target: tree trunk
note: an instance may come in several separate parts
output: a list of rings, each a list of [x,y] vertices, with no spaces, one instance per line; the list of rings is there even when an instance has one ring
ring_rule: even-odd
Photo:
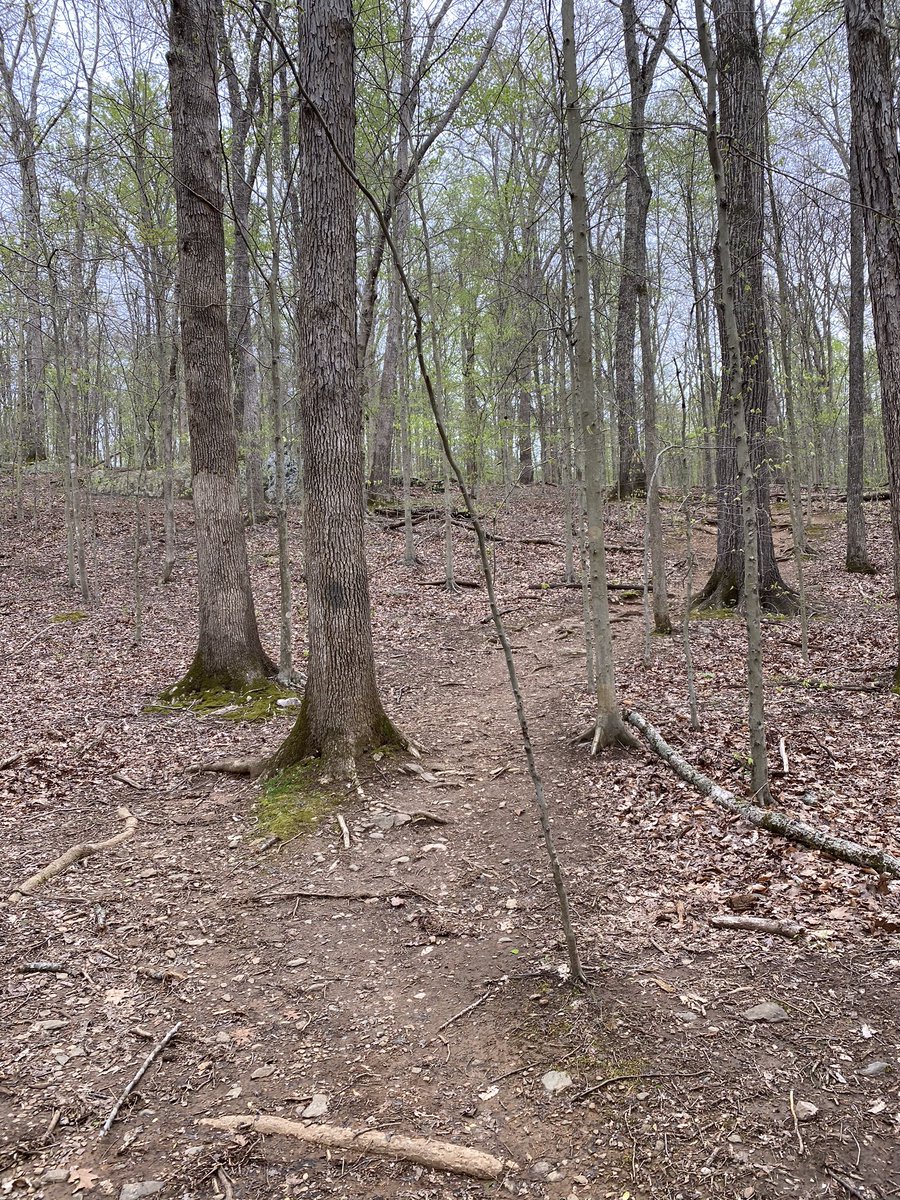
[[[725,201],[729,217],[734,272],[734,301],[740,348],[743,400],[755,494],[760,599],[765,610],[795,613],[796,599],[781,577],[776,560],[771,527],[766,428],[772,382],[763,287],[764,198],[764,96],[759,45],[752,0],[719,0],[713,6],[720,74],[721,140],[723,146]],[[717,558],[712,574],[696,603],[698,607],[715,609],[735,606],[744,599],[744,550],[732,404],[734,363],[726,361],[722,374],[717,436]],[[719,303],[720,345],[727,346],[727,336]],[[718,285],[721,291],[721,260],[717,264]]]
[[[898,151],[898,123],[893,101],[890,42],[886,33],[882,0],[846,0],[845,7],[850,71],[853,138],[863,210],[872,312],[881,387],[882,415],[891,505],[891,523],[894,552],[895,594],[900,635],[900,155]],[[900,690],[900,664],[895,675],[895,690]]]
[[[864,464],[864,426],[866,406],[864,342],[865,334],[865,234],[860,187],[858,158],[852,143],[849,167],[850,181],[850,285],[848,331],[848,439],[847,462],[847,527],[846,568],[848,572],[872,574],[875,569],[868,555],[865,519],[863,509]]]
[[[275,770],[319,754],[332,778],[353,776],[356,759],[362,752],[400,739],[383,710],[376,683],[368,579],[364,549],[363,424],[355,341],[356,291],[356,206],[353,180],[338,160],[338,153],[348,165],[354,162],[355,107],[353,13],[352,0],[309,0],[299,18],[299,74],[305,94],[301,101],[299,137],[304,168],[300,178],[301,208],[304,218],[299,251],[305,292],[298,316],[300,360],[299,403],[307,511],[305,527],[309,638],[308,679],[301,710],[293,730],[268,766]]]
[[[275,671],[260,644],[250,584],[244,526],[240,509],[237,452],[230,383],[225,256],[217,83],[217,51],[214,0],[172,0],[169,25],[170,48],[167,57],[170,81],[181,310],[181,344],[189,422],[199,601],[198,649],[189,670],[172,691],[181,694],[216,687],[238,688]]]
[[[573,238],[573,279],[575,368],[574,383],[578,398],[583,442],[588,553],[590,576],[591,622],[593,629],[596,670],[595,687],[596,709],[592,751],[619,742],[629,743],[633,741],[625,727],[617,700],[606,575],[604,530],[605,480],[604,450],[598,429],[592,347],[587,205],[585,188],[579,86],[575,39],[574,0],[562,0],[563,68],[565,95],[568,172]]]

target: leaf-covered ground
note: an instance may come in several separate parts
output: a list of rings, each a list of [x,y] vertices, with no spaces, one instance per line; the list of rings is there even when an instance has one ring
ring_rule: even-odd
[[[186,665],[196,636],[189,504],[179,507],[179,563],[173,584],[157,585],[163,522],[154,500],[142,553],[142,640],[134,644],[134,502],[105,495],[91,503],[90,606],[66,589],[62,495],[40,485],[21,527],[6,489],[0,575],[5,685],[0,727],[4,895],[70,845],[115,834],[124,804],[140,819],[130,842],[78,865],[4,912],[0,1143],[3,1191],[58,1200],[73,1196],[437,1198],[491,1196],[641,1198],[896,1196],[900,1191],[899,885],[751,830],[694,794],[647,752],[615,753],[595,760],[568,742],[590,720],[579,590],[534,587],[561,580],[562,549],[524,539],[561,538],[561,499],[552,488],[482,498],[495,519],[497,572],[592,989],[576,993],[559,978],[564,954],[502,660],[478,588],[451,595],[429,583],[441,576],[439,526],[417,526],[423,566],[412,574],[401,565],[402,531],[372,518],[369,543],[377,653],[386,708],[422,751],[370,763],[361,788],[332,801],[308,778],[315,824],[270,847],[272,823],[296,816],[280,799],[261,807],[258,786],[201,770],[217,757],[272,749],[290,728],[290,708],[265,723],[145,710]],[[900,852],[900,700],[885,691],[896,653],[885,511],[867,504],[880,575],[850,578],[841,570],[842,513],[816,510],[808,575],[815,616],[805,665],[795,621],[764,629],[772,789],[778,806],[814,824]],[[690,622],[702,730],[690,729],[681,639],[652,639],[652,665],[642,666],[641,605],[621,592],[614,607],[620,693],[709,775],[746,794],[742,626],[726,618]],[[481,1184],[386,1160],[326,1153],[282,1138],[226,1135],[201,1124],[205,1117],[258,1112],[298,1119],[314,1095],[326,1097],[326,1122],[454,1141],[518,1163],[500,1184]],[[274,525],[250,531],[254,592],[266,642],[277,648],[277,572]],[[617,505],[610,510],[611,575],[621,583],[641,580],[641,511]],[[714,929],[709,918],[735,911],[798,921],[806,931],[799,941]],[[106,1139],[99,1127],[151,1048],[179,1021],[181,1029],[135,1090]],[[686,578],[683,518],[667,513],[669,577],[677,610]],[[714,550],[714,528],[696,512],[697,586]],[[477,579],[472,535],[455,531],[459,577]],[[548,1070],[567,1072],[572,1085],[553,1095],[541,1083]],[[786,1016],[773,1024],[743,1015],[767,1001]],[[302,669],[304,598],[298,585],[296,655]],[[292,517],[293,558],[300,576],[300,530]],[[339,811],[353,839],[345,850]]]

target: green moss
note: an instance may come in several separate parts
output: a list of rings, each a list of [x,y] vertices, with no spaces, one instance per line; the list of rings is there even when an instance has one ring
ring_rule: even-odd
[[[304,763],[280,770],[266,781],[256,803],[256,819],[261,834],[278,837],[282,842],[312,828],[334,808],[338,798],[325,791],[318,783],[316,763]]]
[[[299,709],[294,705],[279,709],[278,700],[288,698],[297,699],[296,692],[277,683],[268,681],[254,683],[241,690],[232,689],[218,685],[213,681],[202,690],[186,689],[181,682],[160,695],[157,703],[145,707],[145,712],[162,712],[187,711],[202,717],[216,717],[227,720],[247,722],[268,720],[277,715],[294,717]]]
[[[61,612],[56,614],[51,617],[52,623],[73,623],[82,621],[88,619],[88,614],[80,611],[73,611],[69,612]]]
[[[691,620],[697,620],[712,619],[719,620],[734,620],[736,616],[736,610],[732,608],[703,608],[701,609],[693,609],[691,613]]]

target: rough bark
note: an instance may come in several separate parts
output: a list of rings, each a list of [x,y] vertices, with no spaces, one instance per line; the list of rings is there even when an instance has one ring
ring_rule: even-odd
[[[859,165],[855,147],[851,145],[849,168],[850,180],[850,285],[848,331],[848,433],[846,497],[847,517],[846,568],[851,573],[874,573],[874,567],[869,557],[863,503],[864,467],[864,430],[866,403],[864,347],[865,327],[865,234],[859,175]]]
[[[617,491],[620,498],[626,498],[647,485],[638,429],[638,404],[635,383],[635,345],[638,320],[638,299],[640,291],[646,287],[646,227],[652,192],[644,156],[645,112],[657,64],[668,34],[674,9],[666,4],[656,37],[641,51],[638,44],[638,20],[634,0],[622,0],[623,29],[630,90],[630,121],[625,167],[626,178],[621,272],[618,290],[614,368],[619,450]]]
[[[602,441],[598,427],[592,346],[587,207],[585,187],[578,71],[575,45],[574,0],[562,0],[563,57],[568,183],[570,198],[573,244],[574,380],[580,418],[584,459],[585,499],[590,586],[591,618],[596,665],[595,684],[596,709],[592,751],[615,743],[632,741],[623,721],[617,702],[606,574],[604,526],[605,468]]]
[[[169,22],[169,68],[177,223],[182,358],[188,414],[198,568],[199,617],[198,648],[190,669],[173,691],[185,693],[214,686],[237,688],[275,671],[260,644],[250,584],[244,527],[240,509],[237,450],[232,404],[229,356],[219,117],[216,87],[218,66],[214,0],[172,0]]]
[[[781,577],[776,560],[771,526],[766,432],[772,382],[763,286],[765,150],[765,105],[759,44],[752,0],[718,0],[713,5],[720,76],[720,132],[724,165],[725,198],[731,231],[735,310],[739,338],[744,410],[755,490],[759,588],[762,606],[769,611],[796,612],[796,599]],[[723,367],[717,425],[717,557],[711,576],[695,604],[701,608],[732,608],[744,599],[744,549],[732,403],[734,363]],[[727,345],[721,303],[719,307],[720,345]],[[721,263],[717,263],[718,288],[721,292]]]
[[[305,556],[309,621],[309,655],[307,685],[297,723],[268,766],[271,772],[311,756],[321,756],[331,776],[353,776],[356,758],[367,750],[400,739],[384,713],[376,684],[369,591],[364,545],[363,422],[355,336],[356,290],[356,209],[354,181],[337,158],[353,163],[355,122],[353,13],[351,0],[310,0],[300,17],[298,75],[306,95],[300,106],[299,139],[304,170],[300,178],[300,203],[304,217],[299,250],[304,289],[298,312],[300,374],[299,407],[306,503]]]
[[[885,25],[882,0],[845,0],[851,88],[851,111],[854,151],[858,161],[858,176],[863,207],[871,304],[881,387],[882,416],[888,472],[898,628],[900,638],[900,154],[898,150],[898,120],[894,105],[891,48]],[[900,664],[895,675],[895,690],[900,690]]]

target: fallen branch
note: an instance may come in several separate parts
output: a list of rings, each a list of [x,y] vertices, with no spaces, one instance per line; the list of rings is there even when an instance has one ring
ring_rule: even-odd
[[[875,870],[884,875],[900,878],[900,859],[879,847],[871,847],[832,835],[826,831],[795,820],[777,811],[741,801],[690,764],[672,747],[667,744],[659,731],[635,711],[626,710],[624,714],[626,721],[639,731],[654,751],[670,765],[677,775],[708,797],[718,806],[734,814],[754,826],[783,837],[792,842],[827,853],[851,864]]]
[[[286,892],[256,893],[240,898],[239,903],[252,903],[273,900],[297,900],[301,899],[320,900],[339,900],[362,901],[375,899],[388,900],[397,897],[414,896],[434,903],[434,898],[423,892],[407,886],[379,892],[365,890],[349,891],[323,891],[304,889]]]
[[[101,851],[114,848],[126,841],[134,834],[138,823],[137,819],[127,807],[122,806],[116,809],[116,815],[125,820],[125,827],[121,832],[105,840],[94,843],[83,843],[72,846],[65,853],[18,886],[8,898],[10,904],[16,904],[26,896],[31,894],[49,880],[60,874],[73,864]]]
[[[123,1104],[132,1093],[153,1063],[177,1034],[181,1027],[181,1022],[177,1022],[153,1048],[142,1063],[138,1070],[116,1101],[101,1128],[99,1136],[103,1137],[109,1133],[116,1118]]]
[[[584,586],[581,581],[560,581],[555,582],[532,584],[528,585],[530,590],[565,589],[569,588],[580,589]],[[606,581],[607,591],[633,591],[640,594],[643,590],[643,584]],[[649,589],[652,590],[652,582]]]
[[[496,1179],[508,1169],[517,1169],[517,1164],[506,1162],[484,1152],[442,1141],[410,1137],[366,1129],[359,1130],[329,1125],[308,1125],[273,1116],[246,1116],[234,1115],[200,1120],[202,1125],[226,1131],[250,1130],[262,1134],[279,1134],[322,1147],[380,1156],[417,1164],[429,1168],[480,1179]]]
[[[722,915],[711,918],[710,923],[713,927],[731,930],[739,930],[783,936],[794,939],[802,935],[804,931],[802,926],[794,922],[749,916],[736,916]]]

